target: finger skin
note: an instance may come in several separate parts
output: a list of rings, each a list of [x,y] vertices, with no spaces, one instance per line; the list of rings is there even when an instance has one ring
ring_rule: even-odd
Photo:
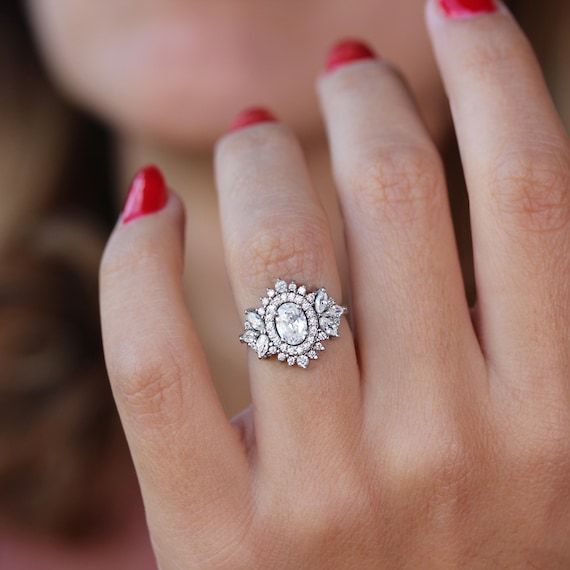
[[[218,144],[216,150],[216,174],[227,264],[239,311],[258,306],[266,288],[273,287],[276,278],[295,281],[312,289],[325,286],[338,303],[343,301],[334,251],[327,219],[317,195],[311,186],[299,143],[286,126],[274,122],[252,126],[226,135]],[[272,457],[270,464],[275,476],[282,479],[284,473],[292,469],[291,453],[305,457],[300,463],[308,467],[324,455],[314,451],[331,446],[338,447],[353,431],[347,425],[358,426],[360,395],[357,363],[351,334],[347,322],[343,319],[339,338],[325,342],[326,350],[304,370],[281,363],[275,359],[261,360],[249,349],[251,388],[255,414],[256,438],[260,458]]]
[[[183,251],[183,210],[178,199],[172,195],[161,211],[127,222],[119,221],[106,248],[100,270],[101,310],[105,357],[113,391],[140,482],[151,531],[156,548],[169,553],[170,559],[176,559],[176,536],[187,533],[186,543],[197,556],[206,545],[203,541],[208,534],[208,527],[203,520],[219,526],[219,541],[230,540],[232,532],[239,532],[237,522],[228,518],[236,512],[247,513],[247,462],[236,431],[228,423],[212,386],[202,350],[186,308],[182,283]],[[201,512],[200,523],[191,514]]]
[[[405,402],[418,397],[418,391],[429,391],[446,376],[437,372],[443,366],[449,366],[451,356],[478,350],[470,320],[456,247],[440,158],[420,119],[410,93],[399,75],[387,61],[369,60],[350,64],[320,77],[318,86],[331,148],[334,171],[345,221],[360,361],[370,405],[377,416],[387,414],[388,410],[380,412],[378,407],[393,401],[387,391]]]
[[[570,330],[567,324],[570,316],[570,149],[567,136],[558,117],[531,46],[506,8],[499,2],[496,12],[458,20],[447,18],[435,0],[427,3],[427,21],[435,51],[449,98],[460,146],[469,191],[481,336],[490,369],[507,382],[511,377],[518,388],[539,382],[570,363]]]

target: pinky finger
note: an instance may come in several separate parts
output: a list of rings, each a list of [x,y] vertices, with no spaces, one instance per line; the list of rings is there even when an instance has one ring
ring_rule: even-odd
[[[236,431],[227,421],[212,385],[202,349],[187,311],[182,283],[184,214],[179,200],[167,191],[158,169],[149,166],[135,178],[124,212],[106,248],[100,271],[102,324],[106,362],[114,394],[140,482],[154,544],[172,560],[176,545],[169,543],[178,532],[185,534],[185,545],[198,554],[205,541],[201,535],[208,525],[203,521],[211,521],[223,529],[236,512],[246,512],[247,463]]]

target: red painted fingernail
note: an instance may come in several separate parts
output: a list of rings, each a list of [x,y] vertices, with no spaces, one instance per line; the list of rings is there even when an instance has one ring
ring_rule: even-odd
[[[494,0],[439,0],[440,6],[447,16],[451,18],[465,18],[484,13],[491,13],[496,11],[497,7]]]
[[[277,122],[277,119],[271,112],[264,108],[258,107],[252,107],[244,110],[235,117],[228,130],[228,132],[236,131],[246,127],[261,123],[270,122]]]
[[[154,166],[147,166],[139,171],[135,176],[131,184],[122,215],[122,220],[125,224],[142,216],[156,212],[162,209],[166,204],[168,197],[168,192],[162,175],[159,169]]]
[[[371,59],[377,59],[375,52],[367,45],[359,41],[348,39],[336,43],[329,52],[325,65],[325,70],[329,72],[347,64],[357,61]]]

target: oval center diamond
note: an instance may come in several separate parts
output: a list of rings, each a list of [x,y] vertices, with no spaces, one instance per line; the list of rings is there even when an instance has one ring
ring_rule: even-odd
[[[287,302],[279,306],[276,316],[275,321],[277,332],[283,341],[290,345],[299,345],[305,340],[308,334],[308,323],[306,315],[300,306],[292,302]]]

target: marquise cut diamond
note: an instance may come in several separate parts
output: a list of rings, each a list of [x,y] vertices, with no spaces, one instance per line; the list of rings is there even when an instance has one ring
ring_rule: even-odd
[[[263,320],[259,314],[254,310],[249,310],[247,313],[247,322],[256,330],[260,332],[265,332],[265,328],[264,325]]]
[[[259,358],[261,358],[267,354],[269,347],[269,338],[265,335],[260,335],[257,340],[256,345],[256,350]]]
[[[327,335],[332,336],[338,336],[338,331],[339,321],[331,316],[326,315],[320,318],[320,325],[323,330]]]
[[[315,300],[315,306],[317,313],[323,313],[327,306],[329,298],[327,293],[324,289],[320,289],[318,293]]]

